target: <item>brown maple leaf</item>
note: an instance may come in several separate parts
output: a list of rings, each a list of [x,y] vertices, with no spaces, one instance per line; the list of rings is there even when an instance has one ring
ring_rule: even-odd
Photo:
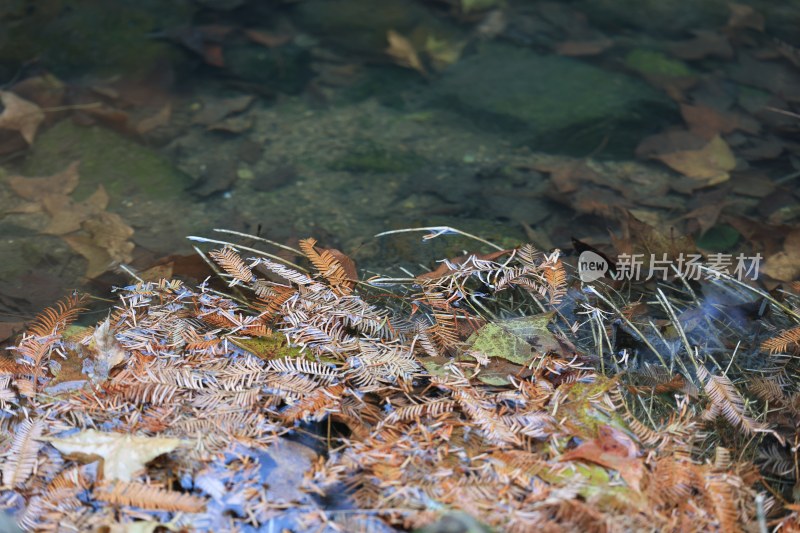
[[[77,187],[79,179],[78,168],[80,162],[74,161],[65,171],[46,177],[40,177],[28,178],[20,176],[13,176],[7,179],[7,183],[17,195],[26,200],[38,202],[42,201],[45,197],[52,196],[68,195]]]
[[[18,131],[29,145],[32,144],[39,126],[44,119],[45,115],[41,108],[35,104],[20,97],[11,92],[5,91],[0,91],[0,100],[5,108],[0,116],[0,128],[5,129]]]

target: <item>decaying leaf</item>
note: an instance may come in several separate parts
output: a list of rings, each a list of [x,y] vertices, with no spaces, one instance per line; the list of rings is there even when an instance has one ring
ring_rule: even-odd
[[[385,52],[399,65],[414,69],[424,75],[427,75],[427,72],[421,61],[419,56],[412,43],[405,37],[394,30],[387,30],[387,40],[389,45]]]
[[[146,463],[161,455],[175,450],[181,443],[180,439],[161,437],[148,437],[129,434],[104,432],[90,429],[65,438],[49,438],[50,443],[64,455],[70,455],[94,457],[98,456],[103,459],[103,474],[106,481],[118,480],[128,482],[132,480],[135,473],[145,468]]]
[[[59,236],[75,250],[89,260],[86,276],[91,279],[104,272],[112,265],[131,261],[134,244],[130,241],[133,231],[119,215],[105,211],[109,202],[109,197],[102,185],[88,198],[80,202],[75,202],[69,194],[77,187],[79,179],[78,168],[79,162],[75,161],[65,171],[49,177],[28,178],[17,176],[9,178],[7,182],[15,194],[31,202],[21,208],[17,208],[14,212],[29,212],[44,211],[50,218],[42,233]]]
[[[255,30],[249,29],[244,32],[246,37],[253,42],[269,48],[274,48],[282,46],[292,40],[293,36],[287,33],[274,33],[261,30]]]
[[[745,4],[731,3],[728,6],[731,12],[727,25],[727,29],[753,29],[759,31],[764,31],[765,21],[764,16],[759,13],[751,6]]]
[[[0,91],[0,99],[4,108],[2,113],[0,113],[0,129],[5,129],[18,131],[29,145],[33,143],[37,131],[39,126],[46,116],[39,106],[20,97],[11,92],[5,91]]]
[[[163,106],[154,114],[139,121],[135,128],[139,134],[145,134],[155,129],[169,124],[172,113],[172,104],[168,102]]]
[[[127,353],[114,336],[109,317],[95,328],[91,338],[91,345],[94,364],[93,367],[93,377],[96,382],[105,381],[108,377],[109,371],[121,363],[126,359]]]
[[[643,253],[645,261],[649,261],[649,257],[662,258],[664,254],[673,261],[682,254],[689,254],[697,252],[694,241],[691,237],[677,232],[672,227],[654,226],[643,221],[636,217],[632,212],[628,212],[622,222],[623,234],[621,238],[611,237],[617,252],[630,254],[635,253]]]
[[[736,158],[727,143],[717,135],[707,142],[698,138],[687,132],[674,131],[649,137],[642,142],[637,149],[637,154],[659,160],[678,172],[695,180],[702,181],[705,186],[714,185],[729,180],[729,172],[736,167]]]
[[[43,233],[62,236],[79,230],[84,222],[104,212],[109,202],[109,197],[103,186],[99,185],[97,190],[92,195],[82,202],[75,202],[71,197],[63,195],[51,195],[42,199],[41,204],[47,214],[51,217],[49,223],[42,231]]]
[[[641,482],[644,475],[644,463],[638,456],[638,448],[631,438],[618,429],[608,425],[601,425],[598,430],[598,436],[591,440],[585,441],[577,447],[568,451],[561,456],[560,461],[567,461],[581,459],[593,462],[618,471],[627,484],[635,491],[639,491]]]
[[[215,124],[227,117],[234,114],[243,112],[255,101],[255,97],[251,95],[244,95],[240,96],[221,99],[209,100],[204,102],[202,110],[198,112],[193,119],[193,123],[208,126]]]
[[[751,117],[737,112],[719,110],[708,106],[681,104],[681,113],[691,132],[705,139],[713,140],[717,135],[730,133],[734,131],[739,130],[754,134],[758,133],[761,127],[759,123]]]
[[[87,233],[63,235],[62,239],[68,243],[74,250],[85,257],[89,262],[86,272],[86,277],[91,279],[101,274],[116,264],[130,262],[135,245],[129,240],[133,234],[133,229],[124,222],[120,216],[114,213],[102,212],[83,222],[80,227]]]
[[[561,350],[561,346],[547,327],[553,316],[549,313],[535,316],[495,322],[484,325],[481,329],[474,333],[467,341],[473,351],[480,353],[487,357],[495,357],[507,360],[517,364],[524,365],[529,364],[534,357]]]
[[[800,279],[800,230],[795,230],[786,237],[783,250],[767,258],[762,268],[762,272],[777,280],[788,282],[792,282]]]
[[[584,56],[592,56],[600,54],[614,45],[614,41],[608,38],[599,38],[591,40],[574,40],[564,41],[558,44],[555,49],[557,54],[565,56],[573,56],[577,57]]]
[[[430,59],[433,67],[438,71],[442,70],[458,61],[467,42],[438,39],[433,35],[429,35],[425,43],[425,51]]]
[[[48,177],[42,177],[30,178],[19,176],[13,176],[7,179],[7,183],[16,194],[24,199],[38,202],[49,196],[61,196],[70,194],[77,186],[79,181],[79,162],[75,161],[68,166],[66,170]]]

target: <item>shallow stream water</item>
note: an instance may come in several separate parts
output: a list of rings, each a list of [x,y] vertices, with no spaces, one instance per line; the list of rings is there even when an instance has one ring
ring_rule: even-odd
[[[451,236],[424,243],[417,232],[374,238],[381,231],[426,226],[452,226],[510,248],[524,242],[573,254],[571,238],[613,251],[609,234],[624,232],[629,215],[663,232],[692,236],[704,253],[760,253],[771,265],[768,285],[791,280],[800,268],[797,244],[800,106],[800,6],[795,2],[572,1],[422,0],[178,0],[174,1],[18,0],[0,6],[0,79],[4,110],[0,120],[0,316],[6,333],[75,287],[101,296],[136,272],[144,276],[174,275],[200,281],[206,274],[186,235],[225,239],[215,228],[251,233],[288,245],[309,235],[352,256],[364,275],[418,273],[438,259],[481,247],[476,241]],[[27,193],[22,178],[59,176],[71,168],[77,176],[35,183]]]

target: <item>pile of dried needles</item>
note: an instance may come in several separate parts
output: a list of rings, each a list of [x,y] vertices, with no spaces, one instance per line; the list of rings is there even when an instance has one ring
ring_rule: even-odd
[[[443,261],[437,270],[411,278],[356,279],[356,268],[344,254],[307,239],[299,247],[314,273],[264,253],[227,244],[208,253],[230,283],[230,295],[169,280],[125,286],[113,313],[94,328],[70,326],[81,311],[82,300],[75,296],[42,313],[0,363],[0,449],[3,455],[0,506],[13,513],[22,529],[41,531],[270,531],[390,531],[429,527],[447,513],[459,512],[500,531],[702,530],[733,531],[800,528],[798,465],[800,298],[788,289],[782,301],[730,279],[708,281],[702,295],[678,282],[634,289],[597,282],[586,286],[569,276],[557,253],[542,254],[529,245]],[[302,466],[306,473],[292,487],[285,478]],[[302,438],[321,441],[316,447],[299,445]],[[710,293],[728,295],[709,304]],[[759,301],[761,314],[747,313]],[[280,445],[295,451],[276,455]]]

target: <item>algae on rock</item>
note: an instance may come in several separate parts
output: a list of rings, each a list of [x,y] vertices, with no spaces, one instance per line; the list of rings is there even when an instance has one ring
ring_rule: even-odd
[[[172,165],[168,159],[153,150],[128,139],[115,132],[96,126],[86,127],[77,125],[69,120],[64,120],[40,135],[27,160],[23,170],[26,175],[45,175],[60,171],[73,161],[80,160],[80,182],[74,196],[80,200],[93,192],[101,183],[109,193],[112,203],[117,203],[127,195],[138,194],[153,198],[165,198],[180,195],[185,188],[191,184],[191,179]]]
[[[623,74],[601,69],[570,58],[540,55],[530,50],[503,44],[488,43],[480,47],[477,54],[465,58],[445,71],[434,88],[444,106],[454,105],[472,118],[508,130],[515,130],[540,149],[545,145],[568,151],[577,133],[591,132],[580,148],[599,144],[607,134],[606,127],[625,126],[619,135],[630,139],[634,147],[644,132],[652,129],[653,117],[674,111],[674,105],[663,95],[642,81]]]

